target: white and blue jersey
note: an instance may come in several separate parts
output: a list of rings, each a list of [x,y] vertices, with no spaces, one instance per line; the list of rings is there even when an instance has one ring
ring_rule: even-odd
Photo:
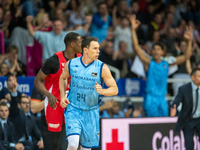
[[[65,125],[67,137],[74,135],[79,135],[80,137],[80,143],[82,147],[87,148],[94,148],[99,146],[99,137],[100,133],[99,126],[99,101],[100,103],[99,95],[96,91],[95,86],[95,81],[99,84],[101,84],[102,80],[102,68],[104,63],[98,60],[94,61],[86,66],[82,61],[82,57],[78,57],[69,61],[69,66],[68,64],[69,72],[70,76],[71,74],[71,81],[68,96],[70,103],[64,113],[65,119]]]
[[[91,109],[96,108],[99,106],[99,100],[100,102],[99,95],[94,87],[95,85],[95,81],[99,84],[101,85],[102,79],[102,67],[104,63],[103,63],[99,60],[94,61],[86,66],[84,65],[82,61],[82,57],[78,57],[80,58],[76,58],[69,61],[69,67],[68,65],[69,71],[70,76],[71,74],[71,81],[69,90],[68,97],[69,100],[71,105],[75,107],[80,109],[87,110]]]

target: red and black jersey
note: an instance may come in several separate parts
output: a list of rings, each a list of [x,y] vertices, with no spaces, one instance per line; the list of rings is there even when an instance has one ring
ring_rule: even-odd
[[[60,100],[60,96],[59,83],[59,79],[62,72],[64,68],[66,63],[67,63],[68,59],[67,60],[64,56],[64,52],[62,51],[58,52],[54,54],[58,57],[58,70],[55,72],[50,72],[46,78],[44,84],[47,90],[59,100]],[[71,82],[71,77],[69,77],[68,80],[68,84],[66,88],[66,92],[67,91],[69,90],[70,80]],[[77,57],[83,56],[80,54],[76,54],[76,58]],[[50,64],[48,65],[52,65],[54,64]]]

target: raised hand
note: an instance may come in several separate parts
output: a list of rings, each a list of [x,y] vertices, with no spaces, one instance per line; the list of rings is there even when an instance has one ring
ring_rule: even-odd
[[[91,23],[93,18],[93,16],[91,15],[87,15],[85,18],[85,19],[87,23]]]
[[[170,117],[172,117],[176,115],[176,104],[174,104],[173,108],[170,109]]]
[[[33,20],[33,16],[30,15],[26,17],[26,22],[30,22],[29,23]]]
[[[133,30],[137,29],[140,24],[140,21],[136,19],[136,15],[131,15],[130,14],[129,19],[131,23],[132,28]]]
[[[192,41],[193,37],[192,35],[193,33],[193,29],[190,25],[189,27],[187,26],[186,25],[186,30],[184,34],[184,38],[185,38],[190,41]]]

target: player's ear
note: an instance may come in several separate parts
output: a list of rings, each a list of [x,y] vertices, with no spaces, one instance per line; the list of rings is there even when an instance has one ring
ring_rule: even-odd
[[[87,52],[88,49],[85,47],[83,49],[84,52]]]
[[[75,43],[73,42],[70,43],[71,47],[75,47]]]

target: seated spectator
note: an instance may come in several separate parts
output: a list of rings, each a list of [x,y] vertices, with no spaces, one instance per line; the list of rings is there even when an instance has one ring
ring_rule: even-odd
[[[139,107],[139,109],[135,109],[134,104],[134,103],[129,100],[131,99],[127,99],[124,103],[124,110],[123,110],[125,114],[126,119],[127,118],[131,117],[129,118],[135,117],[133,118],[140,117],[142,116],[142,109],[143,111],[142,107]]]
[[[22,94],[21,92],[17,91],[17,89],[18,81],[16,76],[12,74],[9,74],[7,80],[7,89],[6,87],[2,88],[2,90],[0,92],[0,99],[5,98],[9,100],[10,101],[11,101],[11,97],[10,93],[16,93],[16,96],[17,94],[19,98]]]
[[[19,50],[18,49],[15,45],[12,45],[8,47],[7,50],[8,58],[3,62],[7,63],[10,69],[10,73],[20,76],[21,75],[23,75],[23,69],[22,71],[23,65],[19,60],[18,62],[18,54]]]
[[[0,64],[0,76],[7,76],[9,73],[9,67],[7,63],[4,62]]]
[[[22,143],[16,143],[14,139],[14,127],[12,122],[8,121],[9,111],[9,109],[6,103],[4,102],[0,102],[0,149],[3,150],[29,150],[27,149],[26,148]]]
[[[106,110],[103,110],[101,117],[104,118],[123,118],[124,117],[124,113],[119,109],[119,106],[117,102],[112,99],[109,101],[113,101],[113,103],[112,107]]]
[[[41,133],[36,123],[34,116],[31,114],[30,109],[30,98],[27,96],[22,96],[17,100],[17,95],[16,95],[13,93],[11,93],[12,99],[10,105],[10,111],[9,120],[13,122],[15,130],[14,131],[14,138],[17,142],[21,142],[24,145],[28,147],[32,150],[39,150],[43,148],[44,148],[43,141],[41,135]]]
[[[113,107],[113,103],[114,103],[113,99],[108,100],[110,101],[105,100],[105,101],[101,103],[103,104],[99,106],[99,110],[101,116],[104,109],[105,110],[109,109]]]

